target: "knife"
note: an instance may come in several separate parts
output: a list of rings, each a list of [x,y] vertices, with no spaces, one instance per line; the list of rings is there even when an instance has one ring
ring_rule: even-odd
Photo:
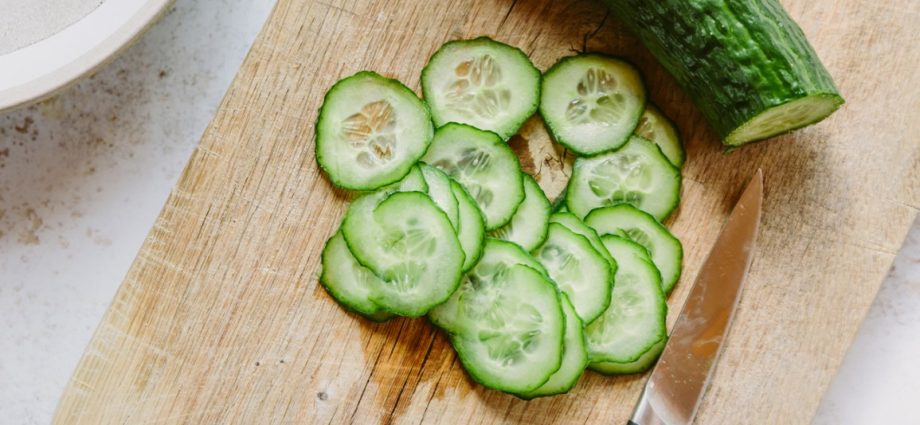
[[[669,340],[649,378],[628,425],[688,425],[692,423],[718,359],[740,296],[741,290],[752,260],[761,214],[763,195],[763,171],[758,170],[741,195],[702,267],[670,335]]]

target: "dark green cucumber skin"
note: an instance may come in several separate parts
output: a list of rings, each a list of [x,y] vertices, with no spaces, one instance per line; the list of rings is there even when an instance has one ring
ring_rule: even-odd
[[[811,96],[829,98],[839,106],[843,101],[830,76],[801,30],[776,0],[604,0],[615,15],[636,34],[663,66],[671,73],[693,100],[712,127],[724,140],[731,132],[764,111],[791,101]]]

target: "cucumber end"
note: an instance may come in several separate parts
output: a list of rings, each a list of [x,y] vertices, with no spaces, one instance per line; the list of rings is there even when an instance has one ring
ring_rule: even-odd
[[[819,122],[833,113],[844,103],[844,99],[835,93],[820,93],[793,100],[765,110],[747,121],[726,136],[723,143],[730,148],[766,139],[793,131]]]

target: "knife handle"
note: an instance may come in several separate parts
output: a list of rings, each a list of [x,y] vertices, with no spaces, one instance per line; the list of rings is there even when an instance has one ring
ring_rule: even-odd
[[[628,425],[640,425],[638,424],[637,423],[632,421],[633,420],[629,420],[627,424]]]

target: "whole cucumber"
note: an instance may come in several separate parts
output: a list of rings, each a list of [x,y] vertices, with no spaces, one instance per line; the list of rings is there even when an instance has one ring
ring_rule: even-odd
[[[734,147],[782,134],[820,121],[835,111],[844,102],[828,73],[799,27],[790,18],[777,0],[605,0],[615,16],[627,25],[683,87],[727,146]]]

